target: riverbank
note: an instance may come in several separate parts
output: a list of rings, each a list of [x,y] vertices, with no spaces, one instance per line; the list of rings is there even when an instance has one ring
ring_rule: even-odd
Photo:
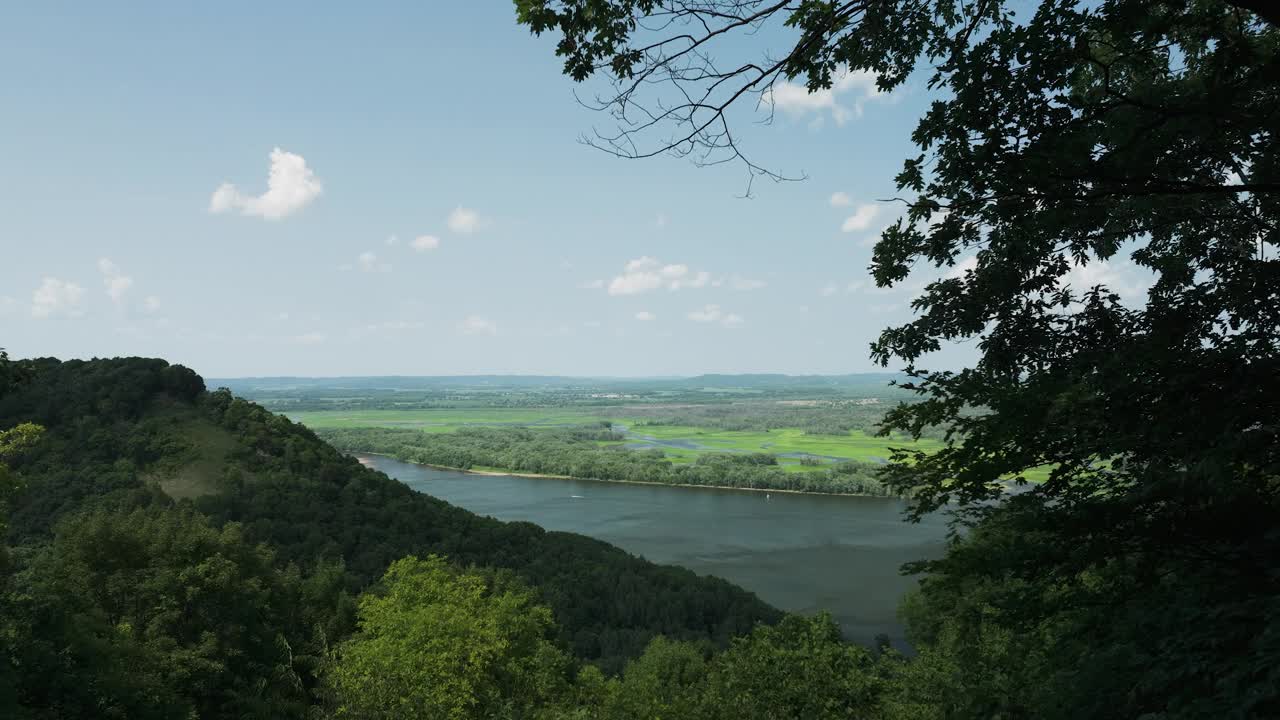
[[[756,593],[763,601],[786,611],[799,613],[832,612],[848,639],[871,647],[880,633],[888,634],[901,652],[908,649],[896,612],[902,596],[916,586],[918,577],[901,575],[903,563],[938,558],[944,552],[948,530],[946,515],[932,512],[917,523],[904,521],[902,501],[894,498],[783,493],[770,498],[745,492],[696,492],[687,488],[525,477],[507,474],[482,476],[401,462],[384,456],[367,456],[366,463],[421,492],[495,520],[533,523],[549,531],[572,532],[600,539],[653,562],[682,566],[699,574],[720,577]]]
[[[842,497],[860,497],[902,499],[898,496],[890,496],[865,493],[844,493],[783,489],[757,488],[681,483],[666,483],[649,481],[615,480],[552,474],[524,473],[512,471],[496,470],[476,470],[403,460],[390,455],[370,452],[362,452],[355,455],[356,459],[366,466],[373,466],[360,455],[385,457],[409,464],[433,469],[473,475],[538,479],[570,480],[596,483],[704,489],[772,494],[773,493],[815,496]]]

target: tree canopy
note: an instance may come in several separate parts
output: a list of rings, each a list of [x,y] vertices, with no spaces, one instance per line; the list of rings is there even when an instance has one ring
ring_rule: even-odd
[[[338,696],[336,716],[362,718],[429,717],[456,720],[469,718],[522,717],[564,693],[568,685],[569,657],[552,644],[552,613],[534,602],[531,592],[493,575],[473,571],[460,574],[435,555],[422,559],[412,556],[393,562],[383,579],[380,591],[366,595],[359,604],[359,632],[341,646],[328,676]]]
[[[914,319],[883,331],[870,348],[875,361],[905,364],[921,401],[892,410],[882,429],[914,432],[935,424],[949,427],[948,446],[936,454],[898,453],[889,480],[912,494],[914,515],[955,506],[971,534],[929,570],[917,611],[921,642],[935,645],[984,705],[971,716],[1069,716],[1087,695],[1098,715],[1247,716],[1279,711],[1268,667],[1275,667],[1280,511],[1280,246],[1280,12],[1262,0],[824,1],[516,0],[518,19],[536,33],[554,32],[567,74],[578,80],[604,74],[617,91],[599,102],[619,120],[618,131],[592,142],[626,158],[673,152],[704,163],[741,161],[752,177],[787,177],[752,160],[734,133],[734,104],[769,101],[777,83],[795,78],[811,90],[827,89],[850,73],[871,73],[882,91],[921,82],[935,98],[911,136],[918,149],[896,177],[902,214],[877,242],[870,269],[878,286],[894,286],[920,266],[949,271],[913,300]],[[929,370],[929,354],[956,340],[975,340],[981,358],[961,371]],[[1048,483],[1008,500],[995,479],[1044,465],[1054,466]],[[1132,263],[1142,293],[1097,280],[1118,262]],[[985,666],[1023,678],[1038,692],[995,692]],[[771,58],[752,37],[791,32],[786,51]],[[989,644],[996,627],[1023,644],[1014,649]],[[1006,666],[1018,654],[1038,659],[1017,669]],[[1191,622],[1196,609],[1212,608],[1209,619]]]

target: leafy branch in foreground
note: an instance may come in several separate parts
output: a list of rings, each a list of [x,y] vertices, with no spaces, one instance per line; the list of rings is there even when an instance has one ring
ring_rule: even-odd
[[[905,212],[876,245],[870,270],[879,286],[898,285],[922,267],[949,271],[913,300],[914,319],[883,331],[871,348],[875,361],[905,363],[921,401],[892,410],[882,430],[916,433],[937,424],[951,429],[948,447],[933,454],[901,453],[889,472],[892,485],[911,489],[914,517],[952,504],[971,533],[938,562],[925,565],[921,643],[936,652],[959,716],[1073,717],[1082,708],[1095,717],[1269,716],[1280,711],[1273,669],[1278,659],[1280,512],[1280,44],[1280,12],[1262,0],[1037,0],[891,0],[770,2],[619,0],[518,0],[518,17],[536,32],[557,32],[567,72],[578,80],[599,72],[627,84],[610,107],[618,113],[692,82],[728,96],[790,77],[821,91],[847,73],[873,73],[881,90],[896,87],[918,72],[935,98],[911,136],[918,148],[896,179]],[[621,128],[628,142],[742,154],[719,139],[727,110],[696,95],[688,111]],[[792,33],[782,64],[732,63],[724,73],[683,70],[681,58],[764,48],[783,31]],[[975,339],[981,358],[961,372],[931,371],[922,364],[946,343]],[[1054,466],[1047,483],[1009,499],[994,480],[1042,465]],[[1189,621],[1208,608],[1213,619]]]

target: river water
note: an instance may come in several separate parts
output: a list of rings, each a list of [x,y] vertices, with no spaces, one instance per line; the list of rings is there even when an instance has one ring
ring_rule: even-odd
[[[680,565],[699,573],[719,576],[756,593],[763,600],[783,610],[805,613],[827,610],[839,621],[850,639],[869,644],[877,633],[886,633],[900,646],[903,632],[895,617],[899,599],[917,580],[899,574],[901,563],[940,556],[945,534],[945,517],[932,516],[915,525],[902,520],[902,501],[885,498],[806,495],[643,485],[560,479],[475,475],[414,465],[379,456],[360,456],[361,461],[416,489],[482,515],[506,521],[527,520],[550,530],[574,532],[604,540],[651,561]]]

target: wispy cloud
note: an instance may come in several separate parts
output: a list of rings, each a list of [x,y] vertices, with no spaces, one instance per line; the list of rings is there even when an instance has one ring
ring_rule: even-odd
[[[440,244],[439,238],[429,235],[420,235],[413,240],[410,244],[413,249],[418,252],[424,252],[438,248]]]
[[[872,224],[879,212],[878,206],[871,204],[862,204],[855,209],[854,214],[846,218],[841,227],[843,232],[855,232],[867,230]]]
[[[648,311],[640,311],[635,314],[635,319],[639,321],[646,322],[652,321],[656,319],[656,315]]]
[[[830,196],[829,202],[832,207],[846,207],[852,204],[852,197],[843,191],[837,191]]]
[[[613,295],[633,295],[664,288],[671,290],[678,290],[682,288],[702,288],[712,283],[710,273],[703,271],[693,271],[685,264],[663,264],[648,255],[630,261],[625,265],[623,274],[613,277],[608,286],[608,294]]]
[[[292,336],[288,338],[289,342],[302,345],[315,345],[323,343],[327,341],[328,337],[325,333],[316,331]]]
[[[297,212],[317,198],[323,191],[322,185],[301,155],[284,151],[277,147],[270,154],[270,166],[266,191],[258,196],[247,195],[230,183],[224,183],[214,191],[209,204],[209,213],[220,213],[238,210],[244,215],[261,217],[271,220],[277,220]]]
[[[119,304],[133,284],[133,277],[126,276],[117,264],[106,258],[101,258],[98,262],[99,269],[103,276],[103,280],[106,292],[114,303]]]
[[[464,319],[459,325],[459,330],[462,334],[469,335],[488,335],[493,336],[498,334],[498,327],[495,322],[483,316],[475,315],[471,315]]]
[[[39,287],[32,294],[31,315],[36,318],[46,318],[59,315],[74,317],[83,314],[80,304],[84,294],[84,288],[74,283],[46,276]]]
[[[463,234],[470,234],[475,232],[482,227],[484,221],[477,211],[460,206],[457,206],[449,215],[447,219],[447,225],[452,232]]]
[[[424,323],[420,321],[406,320],[389,320],[364,325],[353,330],[352,335],[358,337],[366,334],[377,333],[389,334],[400,333],[421,329],[425,327]]]
[[[357,258],[357,268],[363,272],[388,272],[391,268],[391,264],[380,262],[376,254],[370,251],[367,251],[360,254]]]
[[[886,98],[876,85],[876,76],[871,72],[841,70],[832,75],[832,87],[818,89],[811,92],[806,86],[790,81],[775,83],[765,96],[765,102],[771,102],[774,108],[794,117],[828,112],[837,125],[844,125],[849,119],[861,116],[868,101]]]
[[[695,322],[704,323],[718,323],[726,327],[738,327],[744,324],[745,320],[739,314],[726,312],[717,304],[708,304],[701,308],[688,313],[687,318]]]
[[[947,270],[943,277],[949,279],[962,279],[970,272],[976,269],[977,265],[977,260],[976,256],[968,256]]]
[[[1142,268],[1127,260],[1102,260],[1094,259],[1086,264],[1075,263],[1072,268],[1059,282],[1059,286],[1069,286],[1077,297],[1097,286],[1102,286],[1118,295],[1123,305],[1138,306],[1144,302],[1147,294],[1154,283],[1155,277],[1151,271]]]

